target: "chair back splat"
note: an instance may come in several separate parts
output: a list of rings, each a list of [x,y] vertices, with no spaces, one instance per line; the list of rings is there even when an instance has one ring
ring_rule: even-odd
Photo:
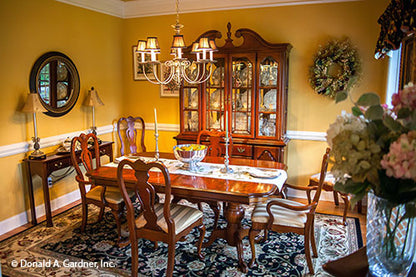
[[[197,144],[201,144],[202,141],[204,141],[208,140],[208,151],[207,155],[210,156],[214,157],[218,157],[223,155],[223,148],[225,152],[225,147],[222,147],[221,142],[223,142],[226,135],[226,131],[212,130],[203,130],[198,133],[197,140]],[[232,139],[230,135],[229,148],[229,154],[231,157],[233,147],[232,146]]]
[[[146,148],[144,143],[145,125],[143,118],[137,117],[128,116],[127,118],[123,117],[118,120],[117,125],[117,131],[120,143],[120,151],[121,155],[129,154],[126,151],[126,147],[129,147],[129,153],[133,155],[137,154],[138,152],[137,146],[138,132],[135,125],[136,122],[140,123],[141,127],[141,131],[140,142],[141,152],[146,152]],[[123,133],[125,134],[125,138],[123,137]],[[124,130],[123,126],[126,126]],[[126,144],[127,141],[127,146]]]

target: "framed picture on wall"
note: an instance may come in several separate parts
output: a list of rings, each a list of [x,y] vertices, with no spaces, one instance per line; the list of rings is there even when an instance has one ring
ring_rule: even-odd
[[[416,82],[416,35],[413,34],[405,38],[402,43],[401,68],[400,66],[400,89],[403,89],[405,85],[411,82]]]
[[[160,96],[163,97],[179,97],[179,93],[180,85],[179,85],[174,81],[172,79],[172,81],[165,85],[160,85]],[[169,74],[169,68],[163,67],[161,70],[161,75],[160,75],[162,80],[165,80],[166,78]]]
[[[140,58],[140,54],[135,50],[137,50],[137,46],[133,46],[132,48],[133,54],[133,79],[136,80],[147,80],[143,72],[143,66],[139,64]],[[146,75],[152,80],[154,80],[154,77],[151,69],[151,65],[147,64],[145,65]],[[150,59],[149,55],[146,55],[146,60],[148,60]]]

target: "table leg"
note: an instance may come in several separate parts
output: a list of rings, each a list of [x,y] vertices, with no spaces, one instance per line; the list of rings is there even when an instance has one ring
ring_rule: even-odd
[[[31,171],[30,166],[31,165],[27,164],[27,172],[28,184],[29,200],[31,212],[31,221],[33,225],[37,225],[37,221],[36,214],[33,190],[32,175]]]
[[[42,183],[44,198],[44,202],[46,218],[46,226],[49,227],[53,227],[52,216],[51,210],[50,199],[49,191],[48,182],[46,174],[43,174]]]
[[[227,227],[224,229],[214,229],[208,242],[203,246],[204,248],[209,246],[218,238],[225,239],[230,246],[236,246],[237,250],[238,257],[240,270],[244,273],[247,273],[248,269],[247,264],[244,262],[243,255],[242,239],[248,235],[249,229],[242,226],[241,222],[244,217],[245,210],[243,206],[239,204],[233,203],[228,203],[227,207],[225,211],[225,217],[227,221]]]

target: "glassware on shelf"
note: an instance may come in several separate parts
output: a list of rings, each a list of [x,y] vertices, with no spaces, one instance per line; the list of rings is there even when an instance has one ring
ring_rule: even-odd
[[[198,112],[196,111],[188,111],[184,113],[184,123],[185,131],[196,132],[198,131],[198,123],[199,125]]]
[[[251,120],[250,114],[243,112],[235,112],[237,113],[233,113],[233,122],[232,127],[233,133],[238,134],[249,134],[250,132]]]
[[[261,65],[260,68],[261,71],[260,76],[260,85],[263,86],[267,86],[269,84],[270,74],[270,66],[268,65]]]
[[[276,114],[269,114],[261,113],[259,117],[259,136],[275,136],[276,134]]]
[[[278,63],[271,57],[267,57],[260,65],[260,85],[263,86],[275,86],[277,85]]]
[[[233,109],[239,111],[247,111],[247,109],[251,108],[251,90],[244,90],[241,92],[240,90],[236,90],[234,91],[233,104]]]

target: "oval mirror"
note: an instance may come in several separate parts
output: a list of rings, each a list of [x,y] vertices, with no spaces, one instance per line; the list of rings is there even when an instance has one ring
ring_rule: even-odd
[[[80,90],[80,83],[78,71],[70,58],[59,52],[49,52],[39,57],[32,68],[29,81],[30,83],[30,92],[39,94],[42,105],[49,111],[44,114],[56,117],[64,115],[70,111],[74,106],[78,98]]]

